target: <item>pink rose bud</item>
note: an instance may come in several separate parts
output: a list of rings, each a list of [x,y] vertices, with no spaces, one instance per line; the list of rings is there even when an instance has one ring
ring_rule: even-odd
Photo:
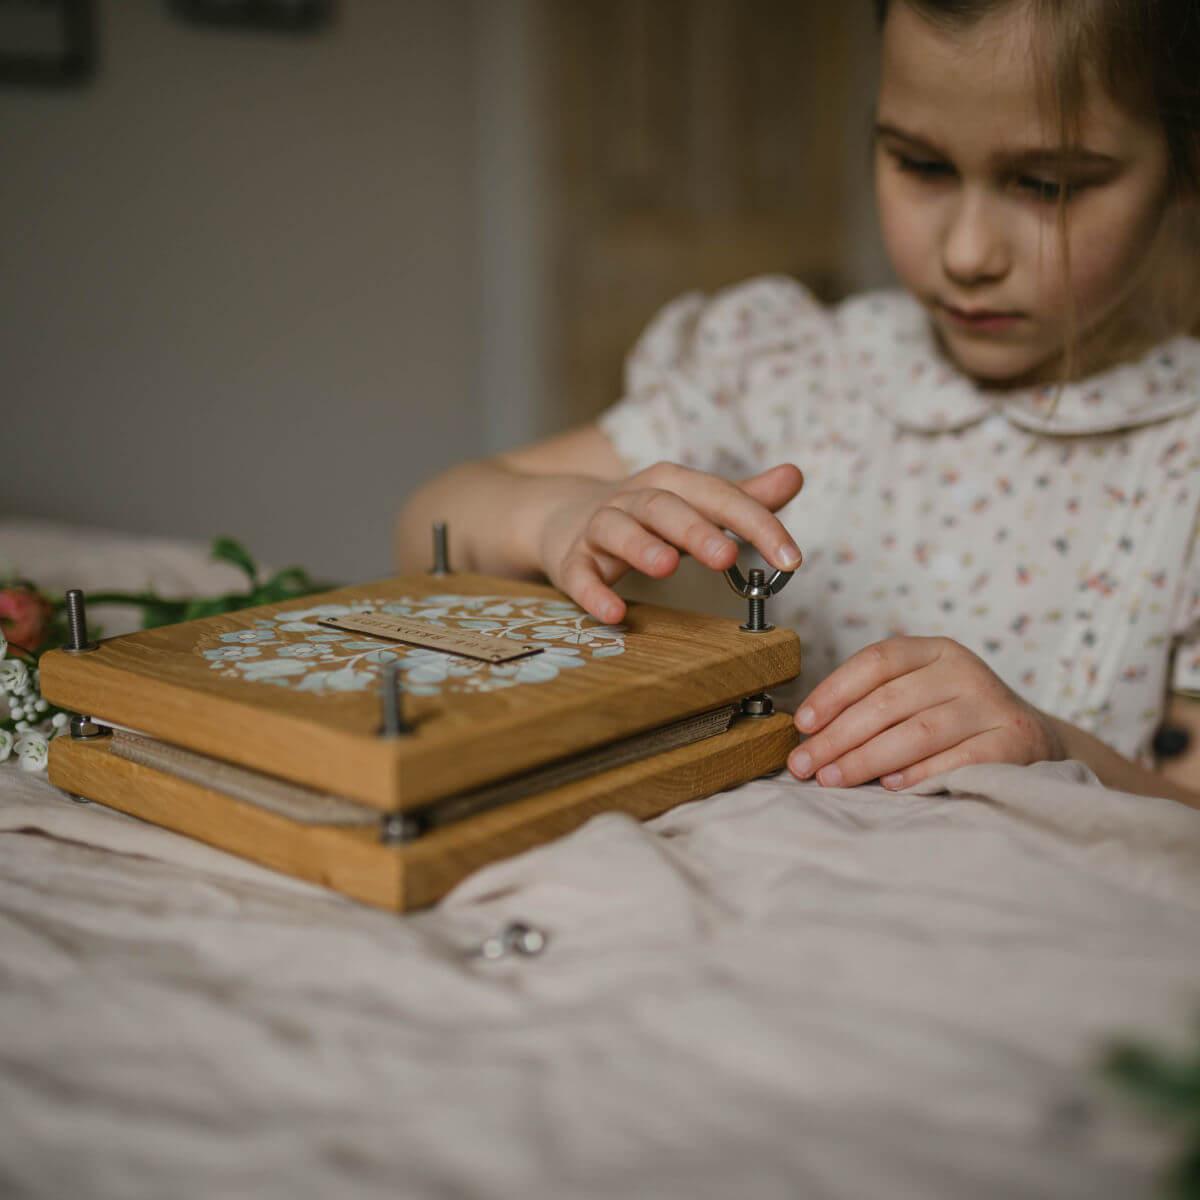
[[[36,652],[46,639],[52,615],[52,607],[45,598],[30,588],[16,586],[0,589],[0,628],[11,645],[31,653]]]

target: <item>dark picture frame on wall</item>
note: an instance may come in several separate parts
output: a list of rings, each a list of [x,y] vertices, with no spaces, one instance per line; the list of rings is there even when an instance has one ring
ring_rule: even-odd
[[[169,8],[182,19],[198,25],[271,31],[309,33],[318,31],[330,21],[334,5],[333,0],[167,0]]]
[[[0,0],[0,84],[39,86],[70,86],[85,82],[94,74],[96,63],[96,44],[93,0]]]

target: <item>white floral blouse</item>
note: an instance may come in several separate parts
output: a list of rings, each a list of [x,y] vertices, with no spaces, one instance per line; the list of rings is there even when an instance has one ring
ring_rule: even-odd
[[[1200,693],[1200,340],[1179,336],[1141,359],[1069,386],[1008,391],[982,390],[941,356],[920,306],[905,293],[871,293],[827,310],[790,279],[763,277],[709,298],[690,293],[667,306],[647,328],[627,363],[627,395],[599,420],[631,471],[666,459],[730,477],[749,475],[782,461],[793,461],[806,473],[805,489],[780,515],[805,553],[805,564],[773,604],[773,620],[796,628],[806,648],[799,696],[858,649],[895,634],[947,635],[978,653],[1006,683],[1036,706],[1090,731],[1125,755],[1146,762],[1169,688]]]

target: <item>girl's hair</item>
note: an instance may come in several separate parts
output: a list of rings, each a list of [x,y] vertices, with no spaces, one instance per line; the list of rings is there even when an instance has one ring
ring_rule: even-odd
[[[1044,71],[1044,89],[1065,147],[1077,138],[1087,82],[1091,72],[1118,106],[1159,126],[1167,145],[1172,193],[1170,246],[1164,254],[1163,280],[1156,296],[1146,332],[1159,336],[1187,330],[1200,334],[1200,4],[1195,0],[872,0],[881,26],[892,3],[905,3],[932,22],[950,28],[968,26],[992,12],[1020,3],[1033,14],[1036,29],[1048,31],[1034,51],[1048,53]],[[1059,209],[1060,230],[1066,234],[1066,193]]]

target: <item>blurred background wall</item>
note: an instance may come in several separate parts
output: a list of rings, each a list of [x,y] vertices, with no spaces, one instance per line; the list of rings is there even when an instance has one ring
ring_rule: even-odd
[[[621,357],[659,304],[688,287],[713,288],[763,270],[789,271],[831,297],[887,279],[873,229],[865,156],[875,54],[867,0],[838,5],[798,0],[341,0],[326,27],[303,35],[202,27],[179,20],[165,0],[95,0],[98,64],[92,80],[70,88],[0,87],[0,352],[3,419],[0,512],[187,537],[232,533],[273,564],[297,561],[331,577],[362,578],[389,570],[392,515],[405,493],[442,467],[588,419],[619,394]]]

